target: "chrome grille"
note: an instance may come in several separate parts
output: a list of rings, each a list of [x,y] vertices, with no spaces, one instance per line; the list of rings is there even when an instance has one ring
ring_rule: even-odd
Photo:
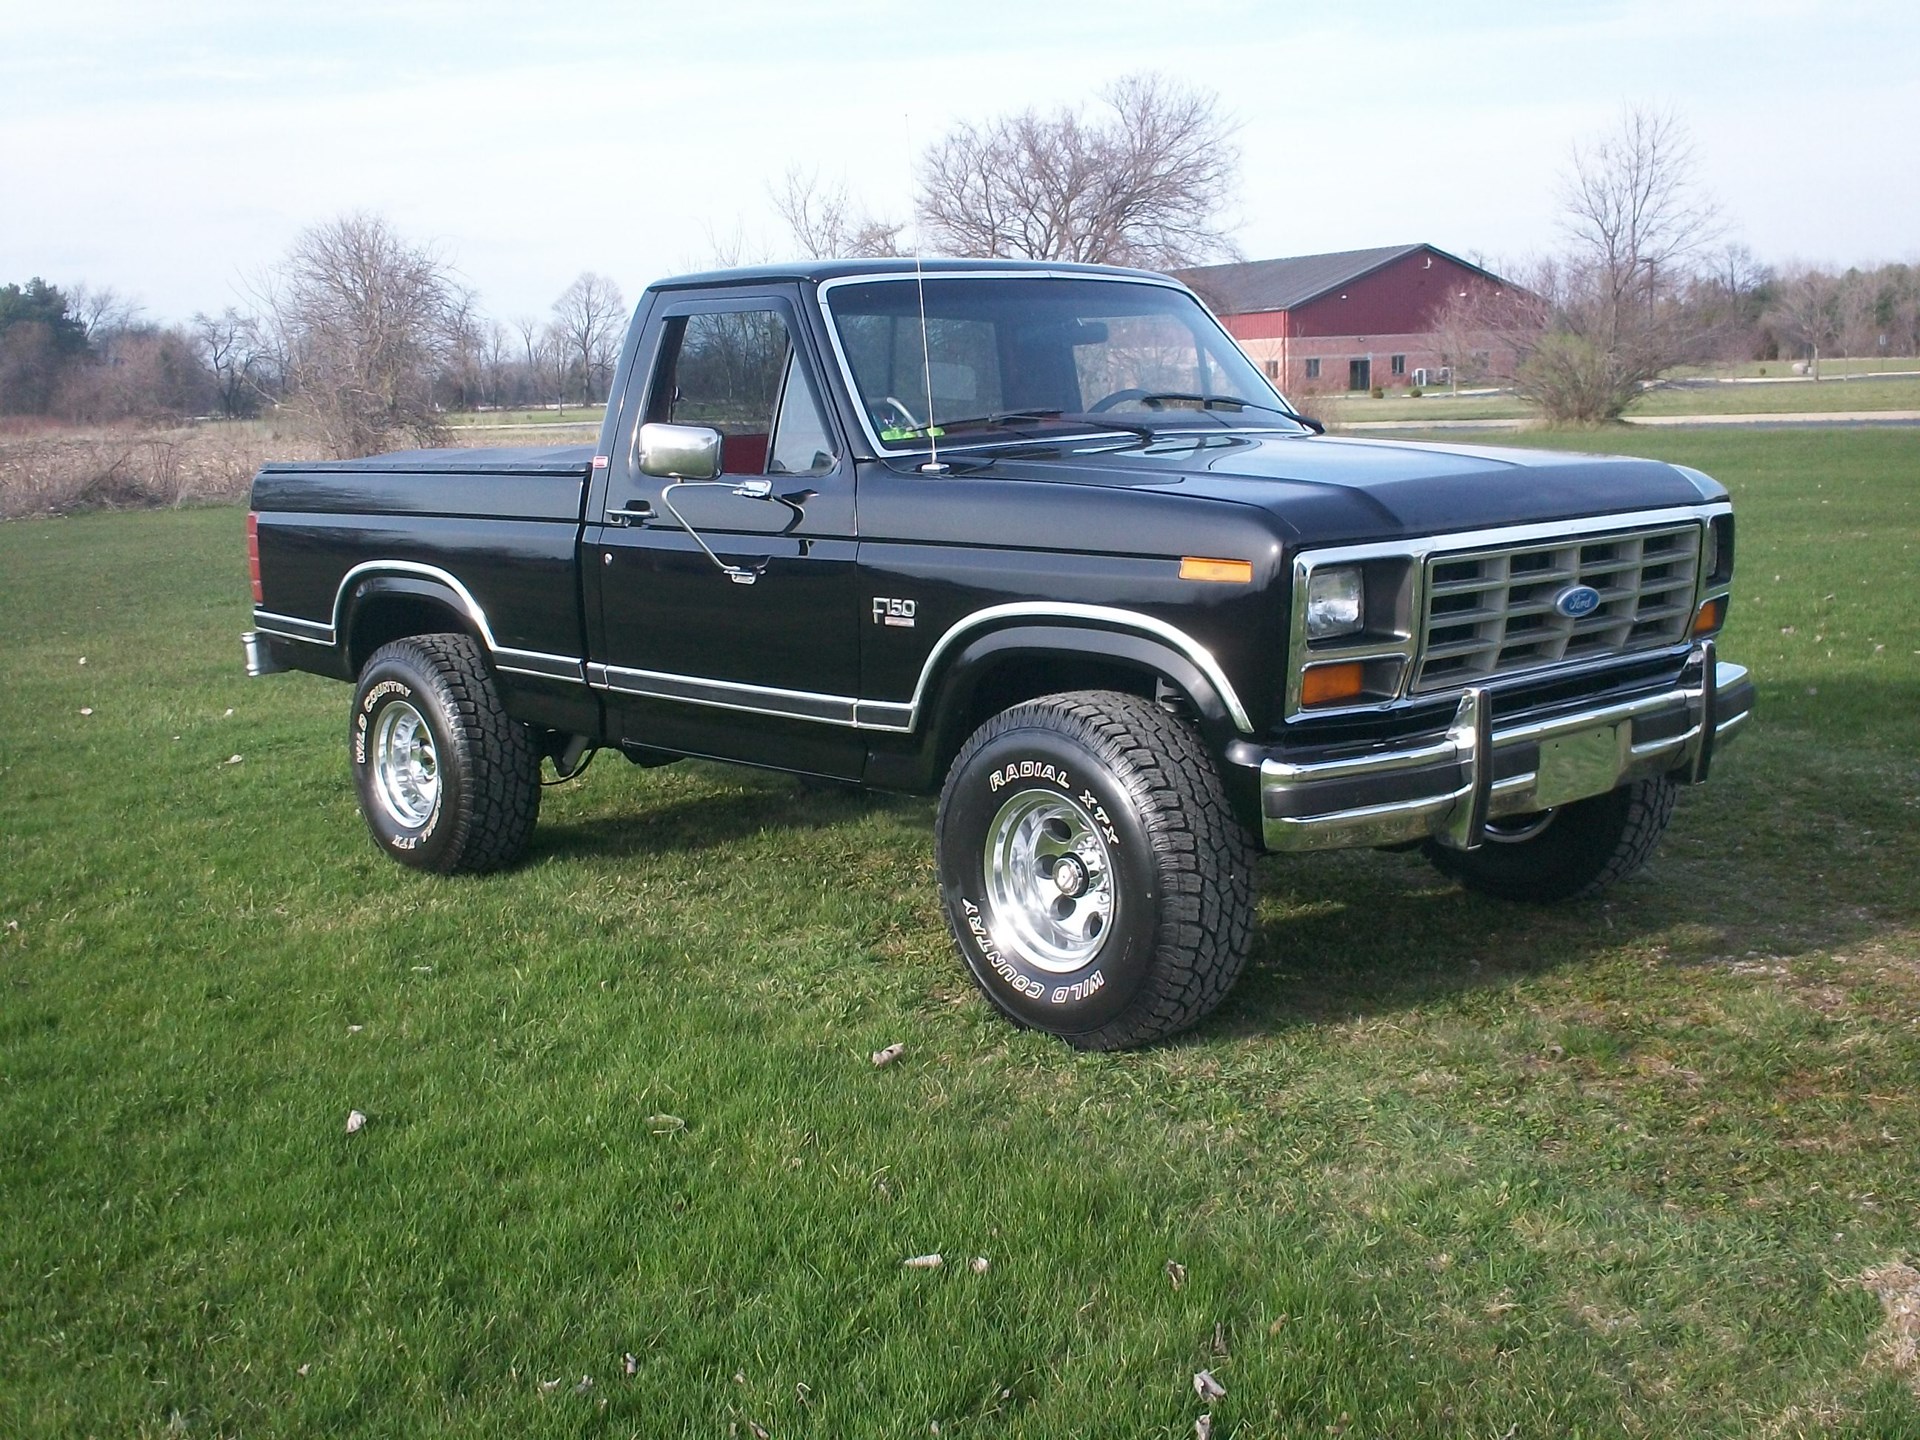
[[[1414,693],[1479,683],[1488,678],[1559,664],[1603,659],[1680,643],[1690,634],[1701,533],[1699,524],[1685,523],[1666,527],[1433,555],[1426,560],[1426,606],[1412,687]],[[1572,619],[1555,608],[1556,597],[1575,584],[1597,589],[1601,603],[1589,614]]]

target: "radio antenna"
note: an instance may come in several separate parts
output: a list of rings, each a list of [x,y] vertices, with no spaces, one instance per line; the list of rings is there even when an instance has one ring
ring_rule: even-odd
[[[924,286],[924,270],[918,233],[916,224],[914,240],[914,258],[923,358],[923,374],[926,398],[926,431],[930,448],[929,461],[921,467],[922,473],[943,474],[948,469],[938,461],[937,434],[934,411],[934,394],[931,379],[930,348]],[[903,133],[906,138],[908,153],[908,175],[912,173],[911,113],[903,116]]]

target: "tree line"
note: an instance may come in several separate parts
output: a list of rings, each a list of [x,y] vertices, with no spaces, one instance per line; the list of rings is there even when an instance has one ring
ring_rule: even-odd
[[[625,328],[626,304],[617,283],[585,271],[561,293],[545,316],[522,316],[508,323],[486,316],[440,255],[404,239],[380,216],[352,214],[309,228],[255,287],[253,304],[194,314],[186,323],[158,324],[110,288],[59,287],[39,277],[0,287],[0,415],[42,416],[75,424],[193,417],[252,418],[267,408],[289,404],[314,423],[321,441],[342,454],[360,453],[396,438],[434,439],[444,412],[492,407],[591,405],[603,402]]]
[[[311,227],[255,287],[255,303],[169,326],[150,323],[111,290],[61,290],[38,279],[0,289],[0,411],[92,421],[203,413],[245,418],[269,404],[294,407],[336,455],[364,453],[402,440],[433,444],[448,410],[604,401],[627,318],[618,285],[583,272],[542,316],[489,319],[441,255],[404,239],[379,215],[351,214]],[[1573,146],[1559,201],[1562,241],[1552,252],[1501,266],[1511,283],[1457,297],[1434,320],[1437,340],[1455,377],[1505,382],[1558,422],[1614,419],[1647,386],[1689,362],[1805,357],[1816,375],[1826,357],[1920,353],[1920,270],[1901,263],[1835,273],[1815,267],[1768,268],[1736,241],[1699,185],[1686,129],[1670,112],[1630,106],[1613,132]],[[794,169],[769,197],[791,250],[815,258],[921,254],[1079,261],[1171,270],[1237,256],[1227,212],[1240,187],[1236,124],[1211,93],[1146,73],[1116,81],[1088,105],[1024,111],[956,126],[916,157],[913,221],[868,213],[846,188]]]

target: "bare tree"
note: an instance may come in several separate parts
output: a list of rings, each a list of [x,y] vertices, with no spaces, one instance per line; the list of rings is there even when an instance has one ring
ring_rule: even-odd
[[[89,345],[97,349],[113,333],[131,328],[144,307],[119,294],[112,286],[92,286],[82,282],[71,287],[68,293],[68,313],[79,322]]]
[[[463,296],[444,261],[428,250],[406,242],[381,217],[356,212],[305,230],[263,286],[262,296],[278,337],[295,403],[313,423],[323,444],[340,457],[374,453],[401,438],[431,445],[445,436],[433,403],[433,385],[451,349],[452,330]]]
[[[506,326],[496,319],[487,319],[481,332],[479,353],[484,381],[484,392],[487,403],[497,408],[502,405],[513,354],[512,337]]]
[[[1849,358],[1877,354],[1883,329],[1881,323],[1883,291],[1880,274],[1876,271],[1864,272],[1851,268],[1838,282],[1836,300],[1836,334],[1843,356]]]
[[[1042,115],[1032,109],[980,125],[962,124],[924,152],[919,180],[918,213],[929,248],[953,255],[1071,260],[1175,269],[1233,253],[1220,219],[1237,178],[1238,153],[1231,140],[1236,126],[1220,112],[1212,93],[1182,87],[1150,72],[1122,79],[1102,93],[1103,111],[1091,117],[1075,108]]]
[[[1491,286],[1469,286],[1451,293],[1429,321],[1434,345],[1448,373],[1450,390],[1457,395],[1461,383],[1475,384],[1499,371],[1510,370],[1510,365],[1496,365],[1496,353],[1511,349],[1510,331],[1526,319],[1526,312],[1510,297]]]
[[[1784,276],[1778,296],[1768,318],[1789,342],[1803,347],[1809,352],[1811,373],[1816,381],[1820,378],[1820,356],[1823,348],[1832,349],[1838,341],[1838,284],[1832,277],[1812,267],[1804,267]]]
[[[854,210],[844,184],[828,187],[821,185],[817,173],[790,168],[786,173],[782,190],[773,193],[773,202],[801,254],[813,259],[899,256],[903,224],[879,219]]]
[[[273,378],[270,358],[263,344],[258,322],[229,306],[216,317],[198,311],[189,325],[201,362],[213,376],[220,413],[231,419],[254,415]]]
[[[1898,354],[1910,357],[1920,355],[1920,267],[1904,264],[1895,264],[1885,267],[1888,278],[1891,340]]]
[[[624,330],[627,309],[619,287],[612,280],[592,272],[582,272],[553,305],[555,335],[571,361],[576,361],[585,403],[592,404],[604,399]]]
[[[1629,106],[1615,132],[1592,144],[1575,147],[1563,194],[1568,249],[1540,263],[1498,302],[1499,313],[1487,317],[1501,338],[1515,389],[1558,424],[1593,424],[1617,418],[1648,384],[1685,361],[1708,358],[1715,329],[1694,302],[1696,263],[1721,232],[1712,205],[1698,192],[1690,145],[1678,118],[1664,112]]]

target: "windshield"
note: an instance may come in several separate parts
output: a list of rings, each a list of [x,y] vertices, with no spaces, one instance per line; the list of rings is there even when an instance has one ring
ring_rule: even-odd
[[[1146,416],[1222,422],[1241,415],[1267,426],[1292,424],[1285,403],[1192,296],[1164,285],[1074,277],[929,275],[925,277],[925,350],[922,341],[920,287],[913,276],[835,285],[827,289],[827,307],[858,398],[882,444],[909,447],[933,435],[962,437],[968,431],[1048,432],[1062,428],[1140,430]]]

